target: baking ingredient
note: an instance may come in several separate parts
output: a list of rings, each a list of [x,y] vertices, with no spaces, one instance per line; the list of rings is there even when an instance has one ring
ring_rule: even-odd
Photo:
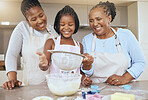
[[[32,99],[33,100],[53,100],[53,98],[46,96],[39,96]]]
[[[117,92],[111,95],[111,100],[135,100],[135,95],[132,94],[122,93]]]

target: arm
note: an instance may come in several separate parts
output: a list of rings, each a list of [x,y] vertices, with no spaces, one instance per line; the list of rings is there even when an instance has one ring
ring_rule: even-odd
[[[13,87],[21,85],[21,82],[17,80],[17,59],[20,52],[22,48],[22,44],[23,38],[21,31],[22,32],[18,25],[14,30],[12,33],[11,37],[10,38],[8,47],[6,55],[5,63],[7,76],[8,76],[8,81],[3,84],[3,87],[6,89],[12,89]]]
[[[112,75],[112,76],[108,78],[107,82],[110,84],[115,85],[121,85],[126,84],[130,82],[134,79],[138,78],[143,71],[145,66],[145,59],[139,44],[138,42],[131,31],[128,31],[128,33],[126,33],[128,37],[127,39],[126,37],[127,41],[126,45],[127,47],[127,52],[129,53],[127,53],[130,59],[130,64],[129,64],[130,66],[125,73],[121,76],[116,75]]]
[[[138,42],[132,33],[131,31],[129,35],[130,38],[127,40],[129,41],[128,46],[128,52],[131,59],[131,65],[130,66],[127,70],[127,72],[131,74],[131,76],[135,78],[136,79],[141,75],[144,70],[146,63],[144,55],[140,46]]]
[[[87,42],[86,43],[86,39],[84,37],[82,41],[83,47],[83,52],[86,57],[87,58],[83,59],[82,63],[83,63],[81,67],[81,71],[87,75],[90,76],[93,74],[93,68],[92,64],[94,60],[94,58],[90,55],[88,54],[87,47],[89,45],[85,44],[87,43],[91,44],[89,42],[91,41]]]
[[[86,57],[87,58],[84,58],[82,62],[83,64],[83,69],[86,70],[90,70],[92,68],[92,64],[94,60],[94,58],[90,55],[87,53],[84,54]],[[81,54],[83,54],[83,50],[83,46],[84,45],[80,44],[81,50]]]
[[[82,74],[81,82],[83,86],[88,86],[92,84],[92,79],[91,81],[90,77],[86,76],[85,73],[83,73],[80,69],[81,76]],[[85,66],[87,68],[91,66],[93,64],[89,65],[91,60],[88,59],[91,59],[92,55],[91,57],[88,53],[88,55],[84,55],[87,57],[83,59],[83,66]],[[84,45],[80,44],[81,52],[82,55],[83,53],[83,46]],[[85,61],[85,59],[86,59],[86,60]],[[88,64],[87,65],[87,63],[88,63]]]

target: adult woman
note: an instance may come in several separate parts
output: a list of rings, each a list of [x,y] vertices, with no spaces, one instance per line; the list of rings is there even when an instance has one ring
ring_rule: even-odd
[[[39,65],[39,59],[37,54],[36,53],[37,50],[42,52],[43,50],[44,44],[46,40],[55,36],[57,35],[55,33],[54,35],[50,33],[47,27],[47,18],[38,0],[23,0],[21,6],[21,10],[23,14],[26,19],[26,21],[23,21],[18,24],[14,30],[10,39],[10,40],[6,56],[6,71],[8,76],[8,80],[10,81],[4,83],[3,86],[3,87],[7,89],[11,89],[16,86],[19,86],[23,83],[17,80],[17,66],[16,61],[17,63],[17,58],[20,52],[22,53],[23,61],[24,72],[23,79],[25,84],[39,84],[45,81],[45,76],[43,76],[49,72],[50,71],[44,72],[42,72],[39,68],[38,63]]]
[[[88,53],[94,56],[94,62],[92,67],[83,67],[82,70],[85,74],[87,74],[87,70],[89,70],[89,74],[91,71],[91,79],[95,82],[106,82],[112,85],[120,85],[128,83],[132,80],[138,78],[143,71],[145,66],[145,61],[144,56],[136,39],[132,33],[132,32],[127,29],[117,28],[111,28],[110,23],[114,20],[116,13],[114,4],[107,1],[108,2],[101,2],[95,6],[90,10],[89,17],[89,22],[90,26],[93,31],[94,32],[90,34],[86,36],[85,36],[82,42],[84,49],[84,53]]]

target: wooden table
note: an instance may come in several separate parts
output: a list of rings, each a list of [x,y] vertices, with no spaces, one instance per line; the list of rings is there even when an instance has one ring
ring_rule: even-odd
[[[85,87],[81,86],[80,90],[75,94],[71,96],[65,97],[61,97],[53,95],[49,90],[46,84],[39,84],[41,85],[28,86],[24,86],[18,87],[12,90],[6,90],[2,88],[4,87],[0,87],[0,100],[31,100],[36,97],[41,96],[47,96],[51,97],[55,100],[57,100],[58,98],[68,98],[65,100],[73,100],[78,97],[81,97],[81,92],[83,91],[87,91],[87,89],[91,88],[89,87]],[[135,98],[144,98],[139,100],[148,100],[148,81],[134,81],[128,84],[132,86],[133,87],[129,90],[124,90],[122,86],[112,86],[108,85],[105,83],[95,84],[98,85],[100,89],[101,88],[105,86],[107,87],[105,88],[101,91],[100,92],[99,94],[104,95],[110,95],[116,92],[121,92],[133,94],[137,97]],[[65,99],[61,99],[63,100]]]

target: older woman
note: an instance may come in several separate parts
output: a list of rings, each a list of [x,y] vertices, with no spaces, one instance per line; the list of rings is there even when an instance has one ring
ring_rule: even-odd
[[[85,66],[87,67],[83,66],[81,69],[85,75],[89,75],[91,77],[84,78],[83,83],[83,84],[88,85],[90,81],[91,80],[96,83],[102,82],[106,82],[112,85],[121,85],[126,84],[133,80],[133,79],[137,79],[140,76],[144,69],[145,65],[145,59],[137,40],[136,39],[131,31],[127,29],[117,28],[113,28],[109,25],[114,19],[116,15],[116,9],[113,3],[111,3],[107,1],[108,2],[101,2],[95,6],[90,10],[89,17],[89,22],[90,26],[93,31],[93,33],[91,33],[84,37],[82,42],[84,49],[84,53],[88,53],[94,57],[94,62],[91,67]]]

